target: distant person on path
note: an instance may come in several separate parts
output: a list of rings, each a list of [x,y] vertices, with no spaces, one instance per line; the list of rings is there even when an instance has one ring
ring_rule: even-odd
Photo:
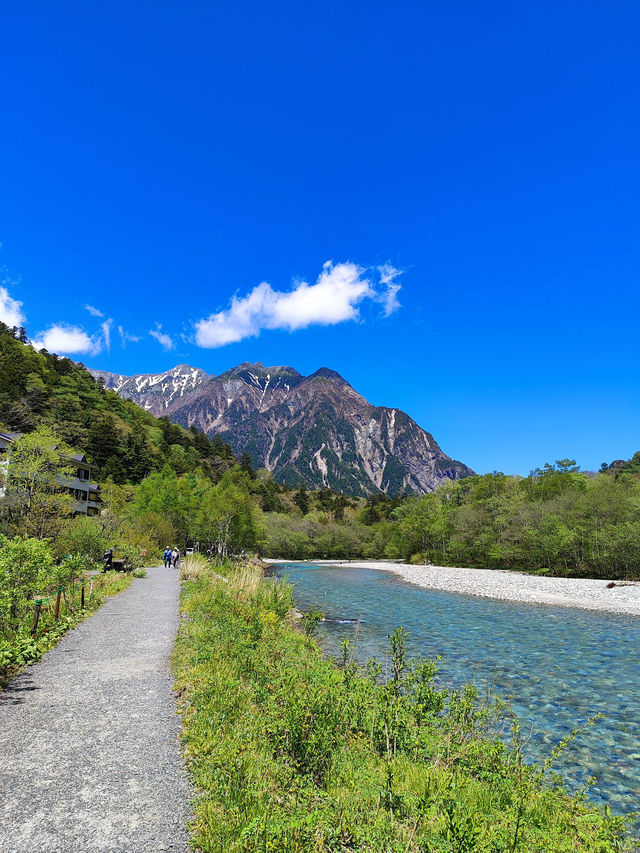
[[[171,553],[171,565],[175,568],[179,568],[180,556],[180,552],[178,548],[174,547]]]
[[[166,568],[170,566],[172,557],[172,552],[168,545],[164,550],[163,555],[164,567]]]

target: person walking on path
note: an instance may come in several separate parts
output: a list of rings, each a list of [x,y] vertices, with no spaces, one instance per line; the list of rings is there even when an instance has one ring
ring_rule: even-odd
[[[171,553],[171,563],[173,567],[179,569],[180,565],[179,566],[180,560],[180,552],[178,548],[174,547]]]
[[[172,552],[168,545],[166,546],[163,554],[163,559],[165,568],[168,568],[170,566],[172,557]]]
[[[192,790],[187,779],[178,740],[179,729],[169,659],[178,625],[179,578],[173,571],[160,566],[149,570],[146,578],[134,581],[127,590],[109,599],[95,614],[70,632],[43,659],[12,681],[0,696],[0,851],[7,853],[154,853],[189,853],[187,826],[191,813]]]

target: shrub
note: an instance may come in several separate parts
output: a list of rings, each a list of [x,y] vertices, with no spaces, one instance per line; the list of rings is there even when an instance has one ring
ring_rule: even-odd
[[[144,558],[142,554],[142,550],[138,545],[121,544],[116,551],[124,558],[125,570],[129,571],[141,568],[144,563]]]
[[[56,550],[61,556],[66,554],[79,555],[85,558],[87,562],[96,563],[100,562],[103,554],[108,546],[104,533],[100,524],[94,517],[81,516],[70,521],[66,529],[58,541]]]
[[[16,632],[27,612],[32,610],[34,597],[39,594],[44,594],[58,581],[53,572],[53,561],[50,549],[47,543],[38,539],[17,537],[10,539],[0,536],[0,634],[5,636]]]

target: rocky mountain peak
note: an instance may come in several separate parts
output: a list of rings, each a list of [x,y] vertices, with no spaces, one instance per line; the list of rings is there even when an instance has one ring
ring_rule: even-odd
[[[116,391],[119,395],[132,400],[157,416],[166,414],[171,404],[185,395],[194,391],[211,378],[204,370],[185,364],[180,364],[166,371],[156,374],[142,374],[131,376],[110,373],[105,371],[90,369],[90,373],[95,377],[103,380],[106,388]]]
[[[326,367],[321,367],[308,377],[309,381],[318,378],[332,380],[340,383],[349,384],[338,372]]]
[[[151,374],[128,377],[97,371],[91,371],[104,379],[106,385],[157,415],[164,415],[185,427],[196,426],[208,434],[218,434],[231,445],[237,455],[248,451],[256,468],[265,467],[280,481],[295,487],[303,483],[312,488],[327,487],[353,495],[381,492],[396,494],[404,491],[419,493],[431,492],[439,483],[473,474],[469,467],[445,455],[433,437],[401,410],[372,406],[336,371],[322,366],[307,378],[291,367],[245,362],[216,377],[188,365],[180,365],[162,374]]]

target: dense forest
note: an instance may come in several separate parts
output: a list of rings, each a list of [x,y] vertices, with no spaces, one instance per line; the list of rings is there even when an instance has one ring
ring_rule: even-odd
[[[194,428],[186,430],[162,418],[156,418],[134,404],[105,389],[83,366],[45,351],[36,351],[28,343],[24,329],[11,329],[0,322],[0,428],[11,432],[30,433],[38,427],[50,426],[60,440],[77,452],[86,453],[94,468],[92,477],[101,482],[110,478],[113,482],[135,484],[167,464],[179,474],[200,469],[214,481],[237,462],[231,449],[215,435],[210,442],[205,434]]]

